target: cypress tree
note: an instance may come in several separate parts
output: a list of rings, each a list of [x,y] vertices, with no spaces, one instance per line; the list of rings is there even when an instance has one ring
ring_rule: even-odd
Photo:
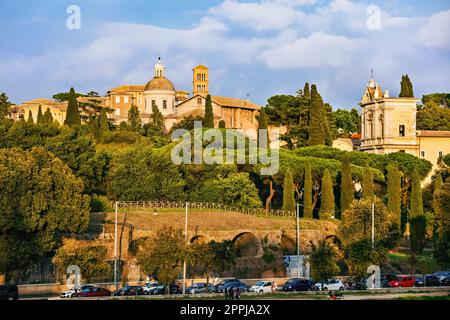
[[[331,218],[335,213],[335,203],[333,189],[333,184],[330,173],[327,168],[325,169],[322,180],[321,197],[320,218],[322,219]]]
[[[352,174],[350,161],[348,157],[345,157],[342,164],[341,173],[341,184],[340,205],[340,209],[341,215],[345,210],[349,209],[351,204],[354,199],[354,194]]]
[[[442,175],[438,172],[434,183],[433,198],[433,202],[432,202],[437,226],[436,231],[437,231],[438,239],[442,240],[444,233],[443,220],[444,222],[443,215],[443,211],[439,206],[438,197],[438,193],[442,190],[444,185],[443,182]]]
[[[105,109],[102,109],[100,116],[99,123],[98,139],[99,141],[103,141],[110,131],[109,124],[106,111]]]
[[[306,82],[304,86],[303,93],[303,98],[306,99],[310,99],[311,95],[310,94],[310,87],[308,82]]]
[[[365,173],[362,180],[363,198],[366,199],[373,198],[374,196],[374,189],[373,176],[373,172],[367,163]]]
[[[81,119],[79,110],[78,106],[78,102],[76,96],[74,88],[72,87],[69,92],[68,103],[66,118],[64,123],[69,126],[71,127],[77,125],[81,125]]]
[[[151,118],[153,127],[157,129],[157,131],[162,132],[160,133],[164,132],[164,118],[163,114],[159,111],[159,108],[155,105],[152,106],[152,111]]]
[[[417,167],[415,167],[412,178],[412,185],[410,203],[410,214],[411,218],[419,216],[424,214],[421,188],[419,172]]]
[[[28,124],[32,124],[34,123],[32,113],[30,109],[27,121]]]
[[[204,127],[207,128],[214,128],[214,123],[213,110],[212,105],[211,96],[209,93],[206,98],[205,106],[205,110]]]
[[[294,194],[294,187],[293,176],[290,168],[287,168],[284,179],[283,194],[283,210],[295,211],[296,210],[295,206],[296,206]]]
[[[401,174],[397,167],[397,163],[390,163],[387,168],[387,197],[388,201],[387,206],[389,211],[393,214],[394,218],[394,222],[397,224],[398,228],[401,228]]]
[[[304,189],[303,196],[304,215],[303,216],[307,218],[313,218],[312,194],[312,172],[311,165],[310,161],[307,161],[305,165]]]
[[[139,111],[137,107],[138,106],[132,105],[129,111],[128,112],[128,123],[130,127],[131,130],[135,132],[139,132],[141,128],[141,121]]]
[[[39,105],[37,119],[37,124],[43,124],[43,115],[41,105]]]
[[[412,82],[407,74],[406,75],[407,86],[408,92],[408,96],[410,97],[414,97],[413,86]]]
[[[49,108],[48,107],[44,114],[43,119],[44,124],[47,125],[51,125],[53,122],[53,117],[51,112]]]
[[[308,142],[308,146],[319,145],[325,145],[327,134],[328,122],[327,124],[326,111],[322,99],[320,95],[317,91],[316,85],[311,85],[311,91],[310,114],[310,126]]]
[[[414,97],[413,86],[413,85],[408,75],[406,74],[407,75],[402,75],[401,86],[401,90],[399,96],[400,97]]]
[[[226,124],[224,120],[220,120],[219,123],[219,128],[225,128],[226,126]]]
[[[265,112],[265,108],[261,108],[260,113],[258,117],[258,146],[261,148],[267,148],[269,143],[268,134],[268,130],[267,132],[268,126],[268,118]],[[262,139],[261,134],[264,134],[265,138],[264,142],[259,140]]]

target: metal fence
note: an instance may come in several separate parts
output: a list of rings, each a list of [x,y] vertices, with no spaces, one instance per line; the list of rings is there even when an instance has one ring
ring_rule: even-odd
[[[263,208],[247,208],[236,206],[231,206],[217,203],[201,202],[154,201],[153,201],[117,201],[118,208],[129,210],[136,210],[134,211],[153,209],[184,209],[187,203],[189,209],[204,210],[214,210],[231,212],[235,212],[254,215],[265,216],[292,217],[296,216],[295,211],[283,210],[272,210],[267,211]]]

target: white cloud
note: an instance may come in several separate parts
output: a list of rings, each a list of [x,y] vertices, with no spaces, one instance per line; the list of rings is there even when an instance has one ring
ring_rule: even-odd
[[[443,48],[450,49],[450,9],[433,15],[429,18],[426,24],[420,29],[419,34],[420,38],[427,46],[435,48]]]
[[[260,56],[268,68],[277,69],[327,67],[340,68],[344,68],[350,65],[358,47],[358,40],[349,39],[343,36],[335,36],[321,32],[313,34],[306,38],[299,39],[292,43],[287,43],[281,46],[267,50]]]

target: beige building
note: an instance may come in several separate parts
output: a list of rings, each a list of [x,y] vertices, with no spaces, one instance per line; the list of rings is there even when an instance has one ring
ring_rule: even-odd
[[[387,90],[383,93],[380,86],[371,79],[365,90],[364,94],[360,103],[362,109],[361,120],[362,124],[361,133],[361,142],[360,151],[379,154],[383,154],[397,152],[405,152],[427,160],[433,164],[433,173],[436,169],[439,158],[450,153],[450,131],[434,131],[416,130],[416,123],[417,103],[421,100],[416,98],[396,98],[390,97]]]
[[[189,92],[184,90],[176,90],[174,85],[165,75],[165,66],[159,58],[154,68],[154,77],[145,85],[125,85],[112,89],[108,92],[109,106],[114,109],[114,118],[118,123],[127,121],[128,112],[132,105],[136,105],[141,113],[141,118],[145,124],[148,122],[152,111],[152,107],[156,106],[165,118],[165,128],[168,132],[174,124],[188,117],[204,117],[205,101],[206,97],[209,93],[209,71],[207,67],[203,65],[196,66],[193,70],[193,81],[192,96],[189,96]],[[256,117],[259,113],[260,107],[251,101],[221,96],[211,96],[212,101],[215,127],[218,127],[220,120],[224,120],[227,128],[246,129],[257,129],[257,124]]]
[[[62,103],[55,101],[43,98],[26,101],[17,107],[21,110],[20,113],[23,114],[24,119],[27,121],[29,117],[30,111],[34,122],[36,123],[40,105],[43,114],[49,109],[52,115],[53,119],[59,123],[59,124],[63,124],[65,120],[66,116],[67,106],[67,102]]]

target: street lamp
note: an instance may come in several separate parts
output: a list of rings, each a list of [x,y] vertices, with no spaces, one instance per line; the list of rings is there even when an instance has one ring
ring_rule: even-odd
[[[188,228],[188,202],[186,202],[185,207],[185,244],[187,244],[188,240],[188,233],[187,235]],[[186,259],[184,259],[183,268],[183,294],[187,293],[186,292],[186,274],[187,264]]]
[[[300,277],[300,252],[299,233],[299,210],[300,204],[296,204],[296,226],[297,232],[296,236],[297,240],[297,276]]]

